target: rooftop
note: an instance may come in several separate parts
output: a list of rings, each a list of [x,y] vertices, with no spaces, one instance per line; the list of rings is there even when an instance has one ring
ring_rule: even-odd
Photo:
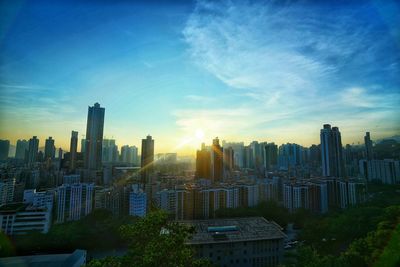
[[[237,218],[215,219],[204,220],[180,221],[181,223],[195,227],[195,233],[192,238],[188,243],[193,245],[198,244],[204,244],[224,242],[237,242],[261,240],[274,239],[280,239],[285,237],[281,227],[273,221],[268,221],[262,217],[248,217],[244,218]]]
[[[86,259],[86,250],[76,250],[70,254],[51,254],[43,255],[21,256],[0,258],[0,266],[31,267],[44,267],[42,266],[51,267],[57,267],[78,266],[75,264],[85,263]]]
[[[28,205],[23,203],[17,202],[19,203],[11,203],[3,205],[0,206],[0,212],[14,212],[24,210]]]

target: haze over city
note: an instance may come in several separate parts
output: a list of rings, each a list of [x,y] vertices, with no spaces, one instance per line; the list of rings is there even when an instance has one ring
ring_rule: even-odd
[[[317,1],[287,1],[283,4],[272,1],[224,1],[217,3],[210,1],[134,1],[119,1],[112,5],[104,1],[89,4],[82,1],[52,3],[52,1],[13,1],[1,7],[0,58],[0,138],[10,140],[13,145],[17,139],[28,139],[35,134],[43,142],[49,135],[56,139],[56,146],[68,150],[71,130],[79,131],[79,139],[85,133],[87,108],[97,102],[106,108],[104,138],[115,138],[119,146],[126,144],[139,146],[142,138],[151,133],[157,143],[156,152],[177,152],[181,154],[193,154],[202,141],[208,143],[217,135],[221,140],[249,142],[253,140],[263,140],[278,143],[294,142],[306,146],[319,143],[319,128],[326,122],[340,127],[344,144],[362,142],[365,131],[371,131],[375,139],[397,135],[400,131],[399,107],[400,57],[399,6],[393,1],[376,2],[343,1],[327,4]]]

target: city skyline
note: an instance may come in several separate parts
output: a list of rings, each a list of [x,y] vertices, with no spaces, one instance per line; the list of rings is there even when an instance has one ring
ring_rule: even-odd
[[[55,139],[55,145],[68,152],[71,131],[79,131],[79,140],[85,132],[87,107],[98,101],[106,110],[104,121],[104,139],[114,137],[120,149],[124,144],[140,147],[141,139],[149,134],[156,140],[155,153],[168,152],[194,155],[202,142],[208,143],[217,136],[220,140],[249,142],[256,140],[280,144],[289,142],[307,146],[318,144],[321,125],[328,123],[340,127],[343,144],[362,143],[366,131],[371,132],[374,140],[400,134],[399,103],[400,52],[399,33],[399,5],[393,1],[378,2],[340,1],[333,4],[288,2],[284,5],[265,1],[224,1],[219,4],[205,1],[185,2],[146,2],[107,4],[101,1],[94,4],[41,1],[41,6],[31,2],[11,1],[1,7],[3,20],[0,38],[0,139],[7,139],[15,146],[17,139],[27,139],[37,135],[41,148],[49,135]]]

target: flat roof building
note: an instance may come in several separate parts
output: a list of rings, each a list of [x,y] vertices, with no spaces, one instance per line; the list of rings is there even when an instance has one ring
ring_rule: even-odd
[[[197,257],[210,259],[213,263],[219,266],[277,266],[282,262],[283,254],[283,246],[285,235],[279,225],[272,221],[268,221],[262,217],[249,217],[245,218],[216,219],[208,220],[181,221],[181,223],[194,227],[195,233],[187,243],[195,248]]]
[[[8,235],[17,235],[24,234],[28,233],[32,231],[37,231],[42,233],[46,233],[49,231],[51,224],[51,211],[44,207],[36,207],[21,203],[11,203],[11,204],[0,206],[0,231]]]
[[[43,255],[21,256],[0,258],[0,266],[33,267],[44,267],[42,266],[51,267],[61,267],[65,266],[74,267],[79,267],[85,265],[86,261],[86,250],[82,250],[77,249],[73,253],[67,254],[49,254]]]

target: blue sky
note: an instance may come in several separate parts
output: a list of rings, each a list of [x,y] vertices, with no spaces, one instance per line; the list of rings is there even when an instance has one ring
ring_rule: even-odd
[[[400,133],[400,4],[389,1],[337,1],[328,5],[322,1],[260,1],[136,1],[89,1],[56,1],[5,1],[1,3],[0,34],[0,138],[12,140],[38,135],[43,145],[45,136],[54,136],[57,145],[67,149],[71,130],[77,130],[84,135],[88,105],[98,102],[106,108],[105,137],[116,138],[119,145],[140,143],[140,139],[151,133],[155,139],[157,152],[172,151],[188,153],[197,147],[203,139],[208,143],[214,136],[233,141],[259,140],[279,143],[294,142],[305,145],[319,142],[319,130],[323,123],[332,123],[341,129],[344,143],[360,142],[365,131],[370,131],[373,137],[380,138]]]

